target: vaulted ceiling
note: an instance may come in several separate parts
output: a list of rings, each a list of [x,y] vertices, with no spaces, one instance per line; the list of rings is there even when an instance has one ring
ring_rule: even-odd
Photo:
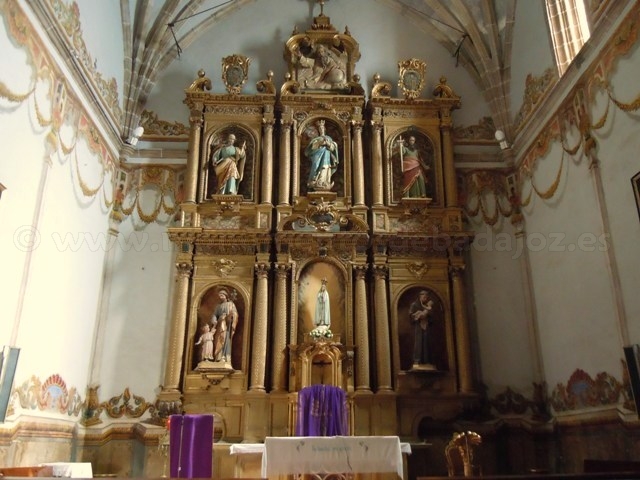
[[[426,36],[435,39],[455,57],[459,65],[468,71],[483,93],[490,108],[495,126],[508,133],[512,131],[508,112],[510,61],[516,0],[375,0],[393,9],[424,32]],[[179,57],[181,51],[239,9],[251,8],[255,0],[168,0],[163,2],[148,0],[121,0],[122,19],[131,19],[123,22],[125,57],[131,61],[125,67],[124,132],[129,132],[138,125],[141,112],[153,87],[168,66]],[[330,0],[308,0],[310,16],[317,15],[323,9],[330,9]]]

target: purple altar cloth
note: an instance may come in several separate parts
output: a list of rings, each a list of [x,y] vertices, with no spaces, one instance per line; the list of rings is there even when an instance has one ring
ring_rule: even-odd
[[[170,415],[170,476],[174,478],[210,478],[212,474],[213,438],[213,415],[207,414],[196,415],[192,414],[189,415]]]
[[[295,436],[343,436],[348,435],[348,425],[346,403],[346,393],[340,387],[320,384],[302,388],[298,393],[298,412]]]

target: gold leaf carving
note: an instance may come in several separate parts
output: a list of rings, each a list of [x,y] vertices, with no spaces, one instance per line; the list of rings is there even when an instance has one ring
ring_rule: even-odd
[[[429,268],[428,264],[424,262],[414,262],[407,265],[407,270],[411,273],[417,278],[421,278],[428,272]]]

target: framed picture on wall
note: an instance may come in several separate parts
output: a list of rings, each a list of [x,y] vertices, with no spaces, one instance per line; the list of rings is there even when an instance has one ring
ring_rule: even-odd
[[[640,216],[640,172],[638,172],[632,177],[631,181],[632,185],[637,208],[639,216]]]

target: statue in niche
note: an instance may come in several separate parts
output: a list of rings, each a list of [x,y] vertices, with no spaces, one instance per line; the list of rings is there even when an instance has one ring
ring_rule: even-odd
[[[414,339],[413,342],[413,365],[412,369],[435,369],[431,353],[430,342],[432,342],[431,335],[431,328],[433,325],[433,318],[435,303],[428,290],[420,290],[418,296],[409,308],[409,320],[413,326]]]
[[[241,365],[243,353],[243,320],[245,316],[245,307],[242,295],[232,285],[224,284],[213,286],[207,289],[202,296],[197,313],[197,322],[198,328],[193,339],[192,368],[199,371],[214,370],[222,370],[230,372]]]
[[[321,286],[316,299],[316,303],[314,321],[314,327],[324,326],[328,328],[331,324],[330,311],[330,298],[327,289],[327,279],[323,278],[321,282]]]
[[[216,362],[222,362],[226,364],[231,363],[232,343],[233,336],[236,330],[239,318],[238,311],[234,302],[234,296],[233,298],[225,288],[218,291],[219,302],[215,309],[211,319],[211,328],[216,330],[214,345],[214,358]]]
[[[406,142],[400,135],[397,140],[397,153],[402,171],[402,198],[430,198],[428,191],[429,177],[431,166],[426,163],[416,144],[416,137],[411,135]],[[430,192],[433,189],[429,188]]]
[[[202,328],[202,333],[199,338],[195,345],[201,345],[201,362],[210,361],[214,361],[215,357],[214,354],[214,350],[215,328],[212,332],[209,324],[205,324]]]
[[[246,141],[243,142],[241,146],[236,146],[236,135],[230,132],[221,144],[214,144],[209,158],[205,166],[208,170],[207,195],[208,199],[211,195],[234,195],[238,194],[239,185],[243,178],[246,159]]]
[[[325,121],[321,119],[316,123],[317,129],[313,128],[306,133],[312,138],[306,147],[304,152],[310,163],[310,167],[307,182],[307,186],[310,190],[323,191],[330,190],[333,186],[332,176],[336,172],[339,161],[339,156],[338,145],[331,136],[326,133]]]

